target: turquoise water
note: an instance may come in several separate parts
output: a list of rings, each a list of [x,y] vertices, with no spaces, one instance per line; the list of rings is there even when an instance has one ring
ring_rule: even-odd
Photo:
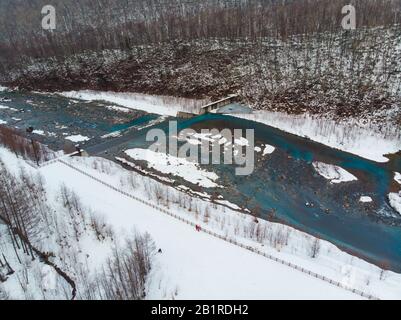
[[[83,143],[86,145],[99,143],[104,135],[118,131],[122,131],[149,123],[150,121],[158,118],[160,116],[153,114],[149,114],[145,112],[134,110],[128,113],[122,112],[118,113],[105,107],[105,105],[111,105],[98,102],[87,102],[69,99],[56,95],[49,95],[29,93],[11,92],[3,93],[0,96],[11,98],[11,102],[0,102],[2,105],[18,110],[4,109],[0,109],[0,120],[6,121],[8,126],[15,127],[23,130],[31,126],[35,129],[44,131],[52,135],[46,138],[38,136],[36,138],[54,148],[62,148],[64,141],[64,137],[71,135],[79,134],[92,138],[89,142]]]
[[[207,189],[208,193],[218,192],[228,201],[252,209],[259,205],[263,212],[261,218],[277,220],[336,244],[344,250],[377,264],[388,263],[393,271],[401,272],[401,216],[390,207],[387,198],[394,171],[401,171],[401,157],[395,157],[391,163],[382,164],[367,160],[354,155],[330,148],[262,124],[219,114],[209,114],[186,120],[178,119],[178,131],[192,126],[195,130],[217,128],[254,129],[256,145],[267,144],[276,147],[276,152],[265,157],[257,156],[255,170],[251,175],[242,177],[235,175],[235,166],[225,165],[206,166],[205,168],[216,172],[220,178],[219,183],[226,186],[222,189]],[[107,149],[109,157],[113,158],[124,149],[133,147],[146,148],[151,143],[144,140],[148,130],[156,127],[168,132],[168,121],[136,132],[124,133],[118,141],[112,139],[105,141],[99,137],[105,134],[143,125],[159,116],[139,112],[122,119],[115,123],[114,112],[101,107],[98,103],[72,103],[70,99],[54,96],[14,93],[1,93],[12,98],[12,102],[1,103],[19,110],[15,113],[0,109],[0,119],[7,121],[7,125],[23,128],[30,126],[57,134],[57,136],[44,138],[46,143],[59,148],[63,143],[63,134],[80,134],[93,137],[88,146],[100,154]],[[333,185],[316,173],[312,165],[312,161],[320,161],[341,166],[359,178],[357,182]],[[375,201],[371,204],[363,204],[359,202],[360,196],[370,196]],[[195,187],[184,181],[180,183]],[[21,118],[16,122],[13,117]],[[57,129],[62,125],[65,129]]]
[[[393,178],[393,171],[389,169],[387,164],[378,163],[310,141],[265,125],[224,115],[208,114],[202,116],[178,122],[178,130],[190,127],[195,129],[228,128],[246,129],[251,128],[255,130],[256,145],[269,144],[276,147],[276,152],[266,157],[259,157],[253,174],[243,177],[236,176],[234,171],[235,167],[230,165],[207,166],[207,170],[214,170],[220,176],[220,183],[225,185],[225,189],[207,190],[211,192],[218,191],[225,199],[240,206],[246,205],[250,209],[258,206],[263,210],[262,218],[269,219],[273,211],[275,220],[282,222],[331,242],[353,254],[377,264],[389,264],[392,270],[401,272],[401,216],[390,207],[387,198],[390,184]],[[316,173],[312,165],[312,161],[320,161],[341,166],[359,178],[357,182],[338,184],[332,184]],[[145,141],[145,132],[123,148],[146,147],[150,144]],[[360,204],[359,198],[366,195],[373,198],[374,204]],[[395,161],[391,166],[401,172],[400,161]],[[168,123],[162,123],[158,127],[168,132]],[[314,206],[306,206],[307,202]]]
[[[138,118],[125,123],[113,125],[112,127],[108,129],[109,132],[113,132],[120,131],[128,129],[132,127],[140,126],[148,123],[152,120],[154,120],[158,117],[156,115],[148,114],[147,114]]]

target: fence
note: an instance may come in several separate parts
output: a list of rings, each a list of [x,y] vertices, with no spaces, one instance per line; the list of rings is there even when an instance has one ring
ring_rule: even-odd
[[[292,263],[276,257],[251,246],[247,246],[235,240],[206,229],[202,227],[201,231],[222,240],[267,258],[271,260],[294,269],[313,277],[321,280],[370,300],[379,300],[379,298],[357,289],[352,288],[341,283]],[[113,186],[101,180],[66,162],[58,158],[57,161],[86,176],[117,192],[148,206],[172,217],[191,226],[195,227],[197,224],[169,211],[124,191]]]

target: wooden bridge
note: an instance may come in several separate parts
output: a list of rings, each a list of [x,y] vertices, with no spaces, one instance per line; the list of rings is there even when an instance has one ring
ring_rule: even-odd
[[[197,115],[201,115],[212,112],[212,111],[233,103],[237,101],[238,95],[231,95],[227,97],[217,101],[209,103],[209,104],[202,106],[198,112],[199,113],[193,113],[181,111],[177,113],[177,116],[181,118],[191,118]]]
[[[203,114],[208,113],[214,110],[216,110],[220,108],[230,104],[236,101],[238,97],[238,95],[230,95],[229,97],[213,102],[201,107],[199,114]]]

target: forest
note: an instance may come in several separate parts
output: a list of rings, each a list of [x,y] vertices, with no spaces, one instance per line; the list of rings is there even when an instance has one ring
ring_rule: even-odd
[[[183,0],[148,0],[126,1],[115,0],[51,1],[56,10],[56,30],[43,30],[41,26],[41,9],[48,1],[4,1],[0,2],[0,84],[29,90],[58,91],[89,89],[137,92],[203,99],[221,98],[234,92],[255,109],[277,110],[292,113],[312,112],[330,114],[336,117],[369,117],[382,121],[381,116],[399,104],[401,69],[399,44],[401,40],[400,21],[401,0],[351,0],[356,12],[356,30],[342,30],[343,6],[350,2],[343,0],[240,0],[236,1],[220,0],[189,1]],[[393,119],[399,122],[399,112],[395,112]]]
[[[351,2],[344,0],[218,0],[203,0],[199,1],[181,0],[139,0],[133,1],[111,0],[55,0],[51,1],[37,0],[28,1],[20,0],[15,1],[3,0],[0,3],[0,23],[2,27],[1,42],[1,59],[9,64],[17,63],[24,56],[39,58],[70,55],[89,50],[118,49],[129,49],[137,45],[149,44],[179,40],[225,39],[236,40],[243,39],[257,41],[267,37],[283,40],[294,35],[339,31],[341,29],[342,7]],[[401,1],[397,0],[351,0],[357,11],[357,27],[391,26],[400,22]],[[41,8],[49,3],[56,8],[57,18],[56,30],[47,32],[41,28]]]

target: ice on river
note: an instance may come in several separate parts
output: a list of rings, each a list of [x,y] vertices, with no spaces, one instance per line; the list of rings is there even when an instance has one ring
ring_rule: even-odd
[[[207,188],[218,187],[215,181],[219,178],[215,173],[200,169],[198,164],[187,160],[183,158],[179,158],[168,154],[155,152],[151,150],[137,148],[124,151],[128,156],[135,160],[143,160],[148,162],[148,166],[162,173],[176,175],[190,182]]]
[[[401,173],[397,172],[395,172],[394,180],[399,184],[401,184]]]
[[[272,154],[275,150],[275,147],[274,147],[270,145],[266,145],[264,149],[263,154],[264,155]]]
[[[390,193],[388,197],[390,202],[390,204],[400,215],[401,213],[401,191],[398,193]]]
[[[323,162],[314,162],[313,165],[314,169],[322,176],[327,179],[330,180],[331,183],[336,184],[344,182],[348,182],[358,180],[356,177],[344,169],[340,167],[334,165],[322,163]]]
[[[64,139],[74,142],[84,142],[90,140],[90,138],[85,136],[79,135],[72,135],[74,136],[69,136]]]
[[[373,199],[371,197],[367,196],[361,196],[360,198],[360,202],[365,203],[369,203],[373,202]]]

